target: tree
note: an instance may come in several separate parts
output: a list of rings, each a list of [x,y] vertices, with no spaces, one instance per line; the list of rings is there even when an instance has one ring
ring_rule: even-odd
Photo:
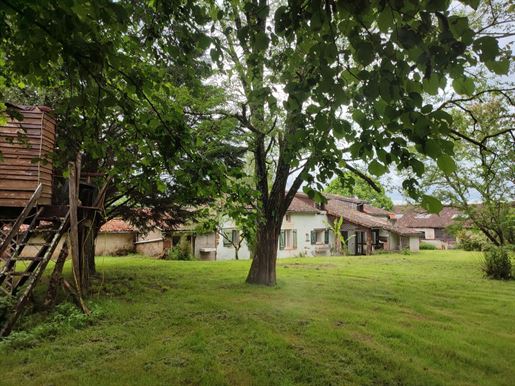
[[[183,209],[185,205],[201,205],[219,193],[224,179],[239,162],[237,149],[229,144],[227,125],[234,126],[225,119],[207,121],[186,113],[191,110],[206,110],[219,103],[223,95],[217,88],[202,85],[202,79],[210,74],[208,65],[200,59],[206,47],[206,35],[197,28],[208,20],[201,9],[192,2],[133,3],[129,1],[113,2],[106,0],[89,3],[79,1],[31,2],[13,0],[0,3],[0,64],[2,71],[0,99],[8,97],[20,102],[50,104],[58,117],[57,148],[54,158],[58,176],[66,170],[67,161],[75,159],[78,152],[82,154],[83,174],[89,173],[92,183],[106,193],[103,202],[105,209],[95,220],[95,236],[102,223],[116,216],[123,216],[142,226],[162,218],[174,224],[183,221],[191,212]],[[149,206],[143,222],[140,209]]]
[[[375,176],[383,175],[391,163],[402,169],[412,169],[419,178],[424,172],[424,165],[419,159],[421,153],[436,159],[443,168],[453,166],[452,116],[443,109],[423,101],[427,94],[435,95],[449,84],[462,96],[474,93],[474,81],[465,70],[481,61],[486,63],[497,72],[505,74],[510,55],[499,47],[496,39],[470,27],[469,19],[447,1],[421,3],[373,1],[289,1],[284,4],[271,4],[264,0],[238,2],[228,1],[212,3],[210,14],[213,19],[213,45],[209,56],[219,67],[218,78],[226,88],[233,91],[231,104],[220,114],[237,118],[240,124],[234,139],[245,143],[253,157],[255,188],[259,197],[254,203],[258,219],[255,254],[247,279],[248,283],[272,285],[276,282],[277,245],[283,216],[300,187],[317,201],[323,201],[323,183],[342,170],[354,170],[353,161],[366,162],[368,171]],[[421,201],[423,206],[437,212],[442,205],[435,199],[423,194]],[[413,196],[417,196],[417,178],[409,178],[402,184]],[[477,7],[477,1],[463,1],[463,5]]]
[[[391,210],[393,207],[393,202],[385,193],[384,188],[379,185],[374,179],[375,186],[379,186],[380,191],[375,190],[370,184],[370,183],[360,178],[349,172],[344,172],[338,177],[332,180],[325,189],[324,192],[336,194],[349,197],[355,196],[360,199],[367,201],[372,205],[387,210]]]
[[[513,106],[509,94],[490,95],[484,94],[479,102],[468,103],[466,111],[458,110],[453,113],[455,124],[460,133],[477,142],[480,146],[465,142],[457,143],[454,148],[454,157],[460,167],[440,169],[434,162],[427,160],[428,170],[422,181],[422,186],[445,202],[461,211],[463,215],[461,221],[480,230],[491,243],[498,246],[515,243],[515,209],[513,205],[515,198],[514,186],[515,176],[515,132]]]

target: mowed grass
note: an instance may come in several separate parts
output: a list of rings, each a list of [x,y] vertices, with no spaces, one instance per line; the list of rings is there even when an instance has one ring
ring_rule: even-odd
[[[44,340],[34,347],[22,349],[4,349],[0,358],[0,385],[167,385],[190,384],[223,385],[290,385],[297,384],[336,385],[361,384],[452,385],[513,385],[515,381],[515,281],[508,282],[485,280],[480,271],[480,254],[457,251],[426,251],[410,255],[399,254],[355,257],[323,257],[279,260],[278,285],[274,288],[245,285],[244,281],[249,265],[249,261],[207,262],[183,262],[159,261],[141,257],[98,258],[99,277],[90,302],[103,309],[104,315],[89,326]]]

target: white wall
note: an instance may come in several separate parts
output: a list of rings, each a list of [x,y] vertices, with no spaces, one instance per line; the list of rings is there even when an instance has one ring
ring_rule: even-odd
[[[287,248],[278,250],[278,258],[291,257],[302,255],[306,256],[325,255],[330,255],[330,246],[322,243],[315,245],[311,245],[311,231],[317,229],[328,229],[326,212],[320,214],[316,213],[288,213],[290,220],[288,223],[284,218],[281,229],[288,230],[297,230],[297,248]],[[218,237],[216,260],[227,260],[234,259],[234,248],[232,245],[228,246],[223,246],[223,237]],[[250,259],[250,252],[244,240],[239,251],[239,259]],[[227,220],[222,225],[222,230],[229,230],[236,229],[235,225],[233,221]],[[330,232],[329,242],[331,246],[334,242],[334,235]]]
[[[329,245],[324,245],[323,241],[314,245],[311,244],[311,231],[328,229],[326,212],[319,213],[321,214],[309,213],[288,213],[290,221],[283,220],[282,230],[297,230],[297,248],[287,248],[278,250],[278,258],[302,256],[331,255],[331,248],[334,244],[334,234],[330,230]],[[420,242],[419,237],[402,237],[390,231],[380,230],[380,236],[388,236],[388,250],[398,250],[404,248],[410,248],[411,251],[418,251]],[[348,254],[355,255],[356,231],[364,231],[365,240],[368,238],[366,229],[345,222],[340,229],[348,232],[349,239],[348,242]],[[218,237],[216,259],[219,260],[231,260],[235,258],[234,249],[233,245],[223,246],[223,237]],[[240,259],[250,259],[250,252],[244,240],[238,253]],[[235,223],[229,220],[223,223],[222,229],[228,231],[236,229]]]
[[[215,260],[216,256],[217,238],[217,234],[214,232],[206,234],[200,234],[195,237],[195,248],[194,255],[198,258],[202,260]]]
[[[308,256],[325,255],[330,255],[330,245],[334,245],[334,235],[330,231],[329,241],[329,245],[325,245],[323,239],[315,245],[311,245],[311,231],[316,230],[324,230],[329,228],[327,216],[324,211],[323,213],[288,213],[291,218],[290,223],[283,220],[282,229],[295,229],[297,232],[297,249],[284,249],[278,251],[278,257],[292,257],[302,255]]]
[[[224,246],[224,237],[220,236],[217,243],[216,260],[233,260],[235,257],[235,250],[232,245]],[[238,255],[238,259],[250,259],[250,252],[247,245],[245,241],[243,241],[239,250]],[[232,231],[233,229],[237,229],[236,226],[232,220],[224,220],[221,227],[223,231]]]
[[[126,254],[135,250],[134,244],[134,240],[135,236],[134,233],[106,233],[103,232],[98,234],[95,243],[95,256],[106,256],[113,255]]]
[[[427,240],[434,240],[435,238],[435,232],[434,228],[415,228],[413,229],[420,232],[424,232],[424,238]]]
[[[419,250],[420,240],[418,236],[410,236],[409,239],[409,247],[410,251],[414,252],[418,252]]]

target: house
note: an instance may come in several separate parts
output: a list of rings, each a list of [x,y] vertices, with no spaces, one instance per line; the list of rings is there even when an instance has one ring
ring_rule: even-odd
[[[411,205],[397,205],[392,209],[395,213],[396,225],[422,232],[423,234],[422,242],[432,244],[441,249],[453,248],[456,243],[455,237],[448,232],[448,227],[454,224],[456,220],[460,218],[461,214],[459,210],[451,207],[445,207],[437,214],[428,213],[421,208]]]
[[[287,257],[329,255],[335,253],[335,236],[332,229],[333,222],[341,217],[343,221],[340,231],[346,246],[344,253],[354,255],[368,255],[378,251],[397,251],[407,249],[418,252],[421,234],[419,230],[402,226],[397,222],[395,214],[372,206],[359,199],[326,194],[327,203],[322,205],[316,203],[304,193],[297,193],[290,205],[283,220],[279,241],[278,258]],[[146,232],[139,232],[133,227],[118,218],[105,223],[97,239],[97,251],[101,254],[119,254],[122,250],[134,252],[149,256],[160,257],[164,255],[183,238],[187,240],[195,257],[202,260],[224,260],[235,259],[237,254],[239,259],[250,259],[250,252],[245,240],[241,238],[241,233],[232,219],[226,219],[220,226],[218,232],[198,233],[193,225],[181,225],[172,229],[162,224],[157,224]]]
[[[135,252],[135,242],[137,234],[136,228],[129,223],[119,218],[115,218],[102,225],[95,241],[95,256],[122,255]]]
[[[327,194],[328,202],[324,205],[317,204],[304,193],[298,193],[294,198],[288,209],[283,221],[279,242],[278,257],[329,255],[334,251],[335,239],[331,226],[334,220],[340,217],[344,220],[341,231],[347,246],[346,254],[359,255],[367,255],[379,250],[393,251],[407,249],[414,251],[419,250],[420,231],[403,227],[395,224],[395,214],[371,206],[362,200]],[[235,259],[235,249],[240,233],[232,220],[227,220],[222,226],[223,237],[219,238],[216,249],[216,260]],[[242,259],[250,259],[250,252],[243,239],[237,256]]]

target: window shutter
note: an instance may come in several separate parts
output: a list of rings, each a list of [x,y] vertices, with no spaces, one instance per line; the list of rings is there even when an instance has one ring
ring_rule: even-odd
[[[239,235],[237,230],[232,230],[232,232],[231,239],[233,244],[237,244],[239,241],[239,237],[238,237]]]
[[[279,249],[283,250],[285,247],[285,232],[282,230],[281,229],[279,240]]]
[[[312,245],[316,244],[316,233],[315,231],[311,231],[311,243]]]
[[[224,230],[223,233],[224,236],[222,237],[223,239],[223,246],[228,247],[228,246],[232,246],[232,241],[231,236],[232,238],[232,232],[228,231],[229,230]]]
[[[292,233],[292,239],[293,249],[297,249],[297,230],[293,230]]]
[[[325,230],[324,239],[324,244],[329,244],[329,230]]]

